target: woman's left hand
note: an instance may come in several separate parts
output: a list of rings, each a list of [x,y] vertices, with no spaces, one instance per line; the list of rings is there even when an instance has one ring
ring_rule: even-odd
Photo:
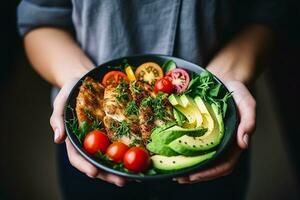
[[[233,80],[225,81],[223,80],[224,83],[229,90],[229,91],[233,91],[233,97],[236,103],[240,117],[240,122],[238,126],[237,133],[237,139],[230,150],[226,156],[222,159],[214,166],[205,170],[192,174],[183,177],[179,177],[175,179],[178,183],[185,184],[196,183],[198,182],[212,180],[230,174],[233,170],[240,156],[243,149],[247,149],[249,145],[250,137],[253,132],[255,128],[256,112],[256,102],[255,100],[247,88],[242,82]]]

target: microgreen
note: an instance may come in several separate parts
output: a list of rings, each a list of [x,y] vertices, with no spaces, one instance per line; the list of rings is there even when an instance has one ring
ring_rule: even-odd
[[[93,130],[99,129],[100,130],[103,128],[102,125],[101,121],[98,120],[93,118],[92,124],[90,124],[86,121],[83,121],[78,127],[78,120],[75,114],[75,112],[73,108],[69,105],[66,108],[70,110],[72,114],[72,118],[68,121],[66,121],[66,122],[68,126],[72,131],[75,135],[80,143],[82,143],[83,140],[87,133]]]
[[[227,100],[231,97],[232,93],[233,92],[225,92],[225,88],[219,83],[214,80],[212,74],[208,71],[206,70],[199,74],[194,73],[187,89],[183,94],[187,94],[192,97],[200,96],[203,100],[211,104],[212,103],[216,104],[221,112],[224,118],[227,110]]]

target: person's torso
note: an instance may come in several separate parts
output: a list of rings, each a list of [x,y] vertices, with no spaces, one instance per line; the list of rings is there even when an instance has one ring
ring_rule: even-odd
[[[87,1],[77,0],[72,0],[73,6],[72,19],[74,24],[77,40],[83,49],[97,65],[114,58],[131,55],[140,54],[159,54],[174,55],[194,62],[203,65],[207,62],[210,54],[218,48],[223,29],[230,20],[230,8],[226,8],[229,4],[230,0],[225,1],[211,0],[133,0],[126,1],[118,0]]]

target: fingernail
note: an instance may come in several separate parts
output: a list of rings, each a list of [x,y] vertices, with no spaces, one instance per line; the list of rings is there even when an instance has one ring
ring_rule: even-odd
[[[60,132],[58,128],[56,128],[54,132],[54,141],[57,142],[58,137],[59,139],[60,133]]]
[[[119,187],[124,187],[125,184],[123,183],[116,182],[118,183],[114,183]]]
[[[248,147],[249,137],[247,133],[245,133],[243,137],[243,140],[247,147]]]

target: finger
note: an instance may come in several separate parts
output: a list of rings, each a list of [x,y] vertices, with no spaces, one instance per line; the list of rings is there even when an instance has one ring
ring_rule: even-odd
[[[64,123],[63,116],[65,103],[70,92],[77,80],[73,80],[69,82],[60,90],[60,91],[56,97],[53,104],[53,112],[50,118],[50,123],[52,128],[54,132],[54,141],[57,143],[62,143],[64,140],[66,136],[65,137]]]
[[[239,145],[242,149],[246,149],[249,145],[249,142],[251,134],[254,130],[255,129],[256,113],[256,104],[255,100],[245,85],[241,83],[236,81],[233,81],[226,84],[229,90],[233,91],[233,97],[236,103],[240,117],[240,123],[238,127],[237,134],[237,141]]]
[[[70,162],[72,166],[76,168],[80,171],[84,173],[88,176],[94,178],[92,177],[96,177],[98,175],[98,171],[97,168],[83,158],[76,150],[72,145],[69,140],[68,137],[65,141],[67,150],[68,157]]]
[[[126,180],[124,178],[111,174],[104,172],[99,172],[97,176],[97,178],[101,179],[108,182],[116,185],[120,187],[121,187],[125,186],[126,182]]]
[[[256,104],[254,99],[250,94],[247,98],[246,96],[243,101],[242,100],[238,106],[238,108],[240,115],[240,124],[239,124],[237,133],[238,141],[239,146],[243,149],[245,149],[249,146],[249,142],[251,134],[254,130],[255,129],[256,111]]]
[[[88,176],[92,178],[96,178],[95,177],[114,184],[120,187],[124,186],[126,184],[126,180],[118,176],[104,172],[99,170],[94,166],[83,158],[76,150],[72,145],[69,140],[68,137],[65,142],[66,142],[67,151],[70,162],[72,166],[76,168],[80,171],[84,173]]]
[[[177,178],[177,181],[182,184],[193,183],[202,181],[206,181],[215,179],[219,177],[228,175],[229,174],[233,171],[234,167],[236,164],[241,153],[241,150],[235,145],[230,151],[228,156],[220,162],[220,163],[213,167],[197,173],[191,174],[190,176],[182,177]]]

